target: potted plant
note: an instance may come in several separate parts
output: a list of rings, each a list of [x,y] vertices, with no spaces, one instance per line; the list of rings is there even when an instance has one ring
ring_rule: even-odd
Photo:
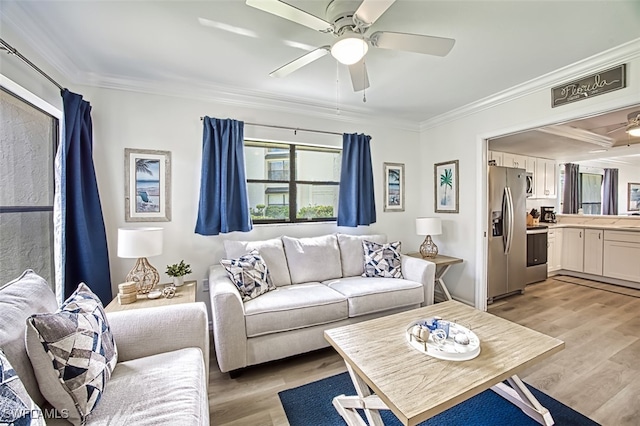
[[[184,276],[192,272],[189,264],[185,264],[183,259],[180,263],[171,265],[167,265],[166,274],[173,277],[173,282],[174,286],[182,286],[184,283]]]

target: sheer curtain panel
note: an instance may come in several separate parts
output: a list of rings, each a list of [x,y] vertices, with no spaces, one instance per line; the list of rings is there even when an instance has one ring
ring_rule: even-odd
[[[195,232],[202,235],[216,235],[236,231],[247,232],[252,229],[252,224],[249,209],[244,156],[243,132],[244,122],[235,120],[204,117],[201,183],[198,215]]]
[[[370,146],[371,137],[363,134],[343,134],[343,153],[341,171],[337,225],[341,226],[356,227],[360,225],[369,225],[376,222],[376,217],[373,174],[371,161]]]

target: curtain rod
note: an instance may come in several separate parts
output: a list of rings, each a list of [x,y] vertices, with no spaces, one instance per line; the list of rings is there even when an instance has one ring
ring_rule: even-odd
[[[294,134],[298,131],[310,132],[326,134],[342,136],[344,135],[341,133],[333,132],[329,131],[317,130],[301,128],[295,128],[286,126],[270,125],[254,123],[246,122],[243,124],[254,126],[272,128],[289,130],[293,130]],[[201,122],[205,117],[200,117]]]
[[[65,90],[62,86],[51,77],[47,74],[41,69],[29,60],[9,44],[0,37],[0,50],[6,50],[7,54],[14,55],[20,59],[34,70],[40,74],[56,86],[61,90]]]

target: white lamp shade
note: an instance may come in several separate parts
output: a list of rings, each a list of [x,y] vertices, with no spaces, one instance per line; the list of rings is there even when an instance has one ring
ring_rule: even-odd
[[[442,234],[441,219],[439,218],[429,218],[426,217],[422,218],[416,218],[416,231],[417,235],[438,235]]]
[[[163,228],[157,228],[148,227],[144,228],[118,228],[118,257],[125,258],[138,258],[156,256],[162,254],[163,244]]]

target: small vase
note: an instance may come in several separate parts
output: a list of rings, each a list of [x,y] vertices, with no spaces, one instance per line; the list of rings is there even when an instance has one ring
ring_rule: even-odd
[[[183,285],[184,283],[184,276],[179,276],[181,277],[173,277],[173,284],[175,287],[179,287]]]

